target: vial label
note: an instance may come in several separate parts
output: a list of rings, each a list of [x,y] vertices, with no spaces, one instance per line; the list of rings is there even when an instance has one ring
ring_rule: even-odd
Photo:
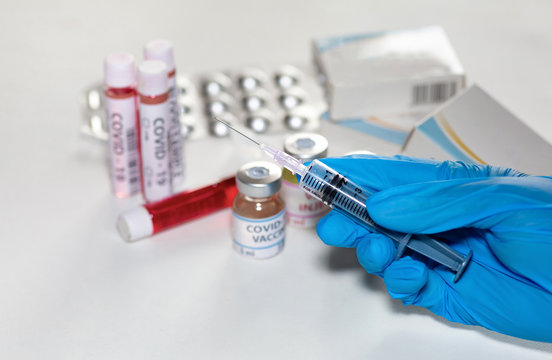
[[[169,163],[168,134],[170,125],[169,106],[168,100],[162,103],[153,105],[140,103],[141,148],[144,188],[144,197],[147,202],[158,201],[171,195],[171,185]]]
[[[286,209],[287,221],[289,225],[304,228],[313,228],[317,223],[330,209],[320,201],[301,190],[298,184],[294,184],[287,181],[283,180],[283,184],[281,192],[286,204]]]
[[[178,101],[178,88],[176,85],[176,80],[174,75],[169,78],[169,99],[170,123],[168,136],[169,142],[169,159],[172,183],[174,187],[182,183],[184,179],[183,152],[183,148],[181,130]]]
[[[138,155],[136,118],[137,120],[136,101],[134,96],[122,99],[114,99],[106,96],[106,105],[109,137],[110,169],[113,192],[119,197],[126,197],[137,193],[140,189],[139,157]]]
[[[285,236],[285,210],[282,211],[276,215],[269,218],[261,219],[254,219],[243,217],[233,212],[232,232],[233,238],[233,246],[236,251],[242,255],[259,259],[269,258],[276,255],[281,252],[284,246]]]

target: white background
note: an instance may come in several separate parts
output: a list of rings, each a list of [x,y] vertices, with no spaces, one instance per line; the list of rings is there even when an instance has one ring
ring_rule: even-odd
[[[231,251],[228,210],[131,245],[122,242],[114,228],[116,214],[139,203],[138,198],[118,202],[110,194],[103,148],[78,136],[80,91],[101,78],[103,57],[110,51],[125,49],[140,57],[142,44],[159,35],[175,41],[178,68],[191,72],[258,63],[309,62],[311,37],[434,24],[443,25],[465,67],[470,83],[476,82],[552,142],[552,1],[291,1],[84,1],[9,1],[0,10],[0,220],[0,359],[173,359],[216,358],[235,359],[396,359],[400,358],[453,359],[552,359],[552,345],[519,340],[477,328],[448,323],[421,308],[405,307],[388,296],[382,281],[365,273],[356,263],[354,252],[325,247],[311,231],[289,230],[285,251],[274,259],[263,261],[244,260]],[[186,144],[187,186],[202,184],[233,171],[241,159],[234,150],[217,153],[232,146],[230,139],[213,142]],[[332,155],[355,148],[368,148],[384,153],[391,151],[376,142],[331,130]]]

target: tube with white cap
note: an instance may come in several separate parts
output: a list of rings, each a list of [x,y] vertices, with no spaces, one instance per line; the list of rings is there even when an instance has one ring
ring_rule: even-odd
[[[126,211],[119,215],[117,222],[117,228],[122,238],[128,242],[132,242],[204,216],[231,206],[238,191],[236,185],[234,176],[224,179],[218,182],[198,189],[182,192],[158,202],[145,204],[130,210]]]
[[[104,60],[104,74],[106,113],[108,132],[110,170],[112,190],[116,197],[121,198],[132,196],[140,191],[140,168],[137,141],[137,136],[136,71],[134,57],[126,52],[110,53]]]
[[[173,188],[178,187],[182,184],[184,177],[183,149],[180,118],[180,111],[178,103],[179,89],[176,85],[176,71],[175,67],[173,45],[170,41],[163,39],[157,39],[147,43],[144,48],[144,60],[158,60],[164,62],[168,67],[169,101],[170,121],[168,137],[169,141],[169,160],[171,176],[171,180]]]
[[[140,127],[140,147],[142,162],[143,186],[143,194],[146,202],[154,202],[168,197],[172,194],[172,189],[169,165],[168,136],[170,119],[169,108],[168,74],[167,67],[162,61],[150,60],[141,64],[138,69],[139,81],[138,89],[139,93]]]

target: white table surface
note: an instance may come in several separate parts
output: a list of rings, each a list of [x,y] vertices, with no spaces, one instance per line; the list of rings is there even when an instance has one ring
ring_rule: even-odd
[[[442,359],[552,359],[552,345],[521,340],[477,328],[450,323],[421,308],[407,307],[389,297],[381,279],[366,274],[357,264],[354,252],[326,247],[313,232],[289,229],[284,253],[268,261],[250,261],[233,253],[229,235],[229,210],[221,212],[132,245],[122,242],[113,226],[117,214],[140,203],[138,198],[120,201],[111,197],[102,146],[78,136],[79,92],[102,77],[102,58],[110,51],[125,49],[139,56],[144,42],[160,35],[174,40],[179,68],[190,72],[259,63],[309,62],[310,39],[316,36],[435,24],[444,26],[466,69],[470,83],[476,82],[552,142],[552,1],[289,1],[134,1],[46,1],[14,1],[3,4],[0,14],[0,160],[0,359],[8,359],[388,359],[409,358]],[[187,144],[185,157],[188,167],[187,187],[204,183],[235,170],[242,160],[230,139]],[[389,154],[394,150],[377,141],[325,124],[321,131],[331,139],[331,156],[362,147]]]

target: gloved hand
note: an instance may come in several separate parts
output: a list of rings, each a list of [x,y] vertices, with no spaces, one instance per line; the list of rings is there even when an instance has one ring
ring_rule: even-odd
[[[325,244],[343,247],[355,247],[360,264],[369,272],[383,277],[388,291],[392,297],[401,299],[404,304],[422,306],[451,321],[482,326],[495,331],[527,339],[552,342],[552,178],[526,175],[511,169],[479,165],[470,165],[459,162],[440,162],[397,156],[393,157],[357,156],[323,159],[323,162],[365,188],[377,192],[367,200],[367,209],[372,218],[383,227],[406,233],[438,234],[463,255],[473,249],[473,259],[457,284],[453,282],[454,274],[442,266],[415,254],[393,261],[396,251],[394,243],[384,235],[373,233],[333,210],[318,223],[317,232]]]

